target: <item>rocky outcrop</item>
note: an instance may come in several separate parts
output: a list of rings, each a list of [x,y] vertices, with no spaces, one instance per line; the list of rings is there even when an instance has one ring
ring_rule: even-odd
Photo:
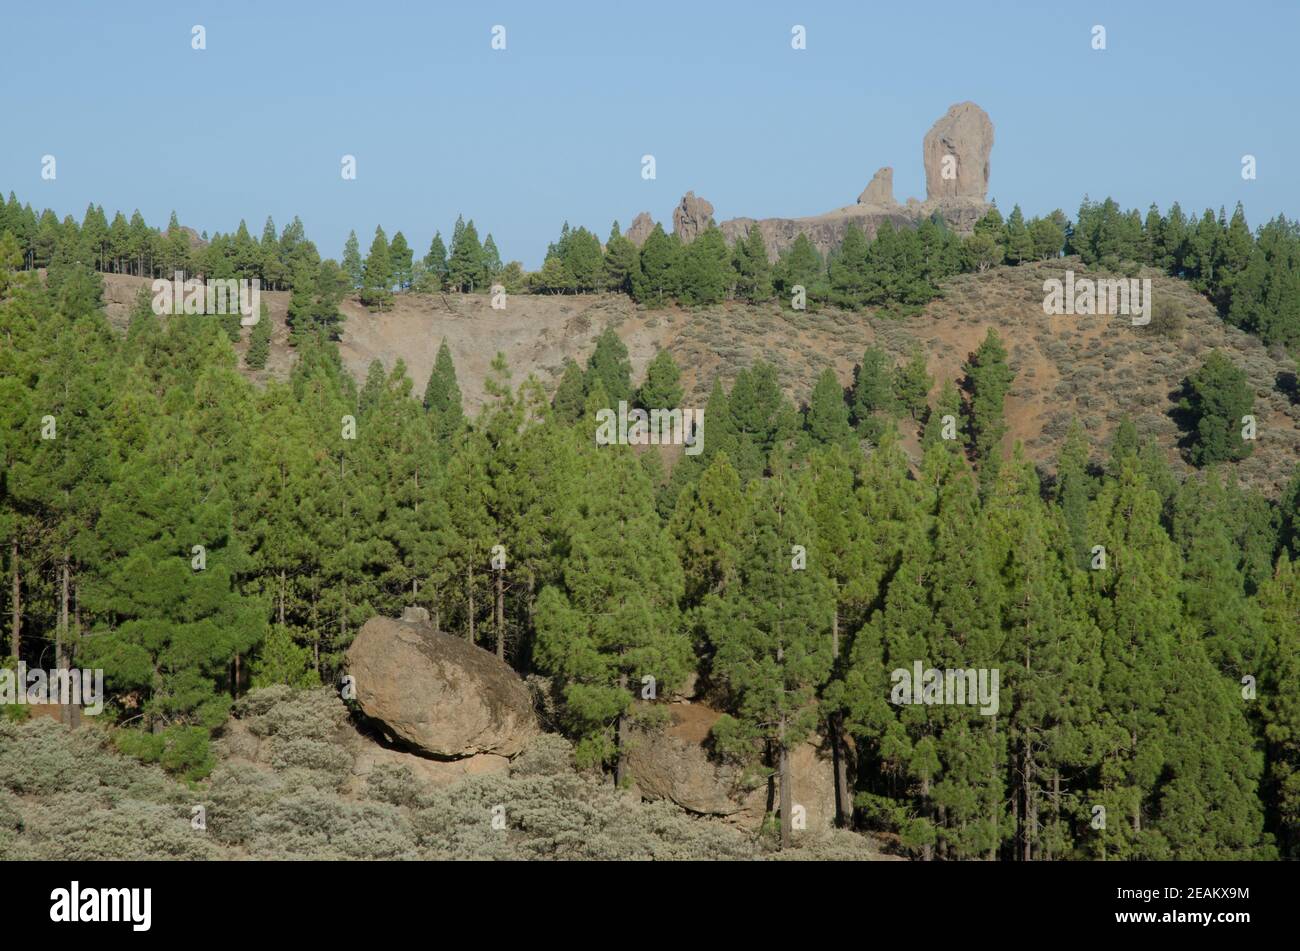
[[[923,141],[923,154],[926,174],[927,202],[940,202],[946,199],[973,199],[981,203],[986,199],[989,179],[989,159],[994,140],[993,125],[987,114],[973,102],[964,102],[951,106],[947,113],[932,126]]]
[[[655,222],[648,212],[640,212],[623,234],[636,246],[640,247],[653,231],[655,226]]]
[[[683,243],[690,243],[713,224],[713,205],[706,200],[698,197],[692,192],[688,190],[673,213],[674,232]]]
[[[990,166],[989,159],[994,140],[993,126],[986,113],[972,102],[954,104],[932,127],[922,141],[927,183],[927,199],[923,202],[911,197],[901,206],[893,196],[892,167],[880,168],[855,203],[823,214],[800,218],[735,218],[722,222],[719,226],[729,243],[744,238],[754,226],[759,228],[772,262],[803,233],[824,257],[839,246],[850,223],[856,225],[871,239],[886,221],[895,227],[912,227],[936,214],[956,233],[967,236],[990,206],[986,200]],[[699,201],[689,192],[682,205],[689,199]]]
[[[356,699],[364,714],[390,737],[424,755],[442,759],[454,759],[487,753],[509,758],[522,751],[537,733],[530,695],[523,681],[509,666],[489,652],[460,638],[434,630],[425,618],[410,613],[400,621],[378,616],[367,621],[348,650],[348,672],[354,679]]]
[[[747,829],[758,829],[767,813],[769,792],[773,797],[773,811],[778,810],[779,792],[765,781],[746,781],[739,768],[710,759],[706,744],[710,728],[721,714],[701,703],[670,706],[671,723],[663,730],[632,730],[624,760],[636,789],[644,799],[669,801],[693,813],[720,817]],[[803,806],[808,832],[833,828],[836,812],[834,771],[831,756],[818,745],[807,741],[791,753],[792,791],[794,805]]]
[[[897,205],[893,192],[893,168],[885,167],[877,171],[868,185],[856,200],[859,205],[869,205],[889,208]]]
[[[769,260],[775,262],[780,253],[793,244],[798,235],[804,234],[824,258],[841,244],[849,223],[856,223],[868,239],[873,239],[882,224],[888,220],[895,228],[913,227],[920,218],[905,208],[897,205],[887,211],[879,206],[856,205],[823,215],[796,219],[766,219],[738,218],[725,221],[719,226],[729,244],[747,236],[751,227],[758,227],[763,237]]]

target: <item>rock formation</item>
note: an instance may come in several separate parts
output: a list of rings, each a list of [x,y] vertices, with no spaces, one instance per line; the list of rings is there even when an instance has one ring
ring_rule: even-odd
[[[893,192],[893,168],[885,167],[877,171],[868,185],[856,200],[859,205],[870,205],[891,208],[897,205]]]
[[[974,199],[983,203],[987,194],[989,175],[989,158],[994,139],[993,126],[987,114],[978,106],[968,101],[951,106],[945,115],[934,124],[924,138],[923,151],[928,202],[950,199]]]
[[[856,224],[871,239],[887,220],[895,227],[912,227],[937,213],[953,231],[966,236],[990,207],[986,199],[989,175],[989,158],[994,140],[994,128],[986,113],[972,102],[952,105],[923,138],[923,151],[928,193],[924,203],[912,197],[900,206],[893,195],[892,167],[880,168],[855,203],[820,215],[801,218],[734,218],[721,223],[720,228],[729,243],[744,238],[752,227],[759,227],[772,261],[801,234],[805,234],[824,257],[839,245],[850,222]],[[690,240],[704,228],[713,207],[689,192],[674,213],[674,227],[684,242]]]
[[[400,620],[376,616],[365,623],[348,651],[348,671],[355,681],[356,699],[365,715],[398,741],[426,755],[444,760],[489,753],[508,758],[522,751],[537,732],[530,695],[521,677],[493,654],[458,637],[434,630],[425,617],[410,611]]]
[[[672,723],[662,731],[633,730],[626,754],[625,764],[638,792],[644,799],[669,801],[693,813],[721,817],[746,829],[757,830],[767,810],[767,783],[743,785],[740,769],[711,760],[704,744],[713,723],[722,714],[700,703],[671,707]],[[793,803],[804,807],[809,832],[832,828],[836,813],[834,772],[830,755],[814,743],[805,742],[791,752]]]
[[[648,212],[643,211],[635,217],[630,225],[623,234],[636,246],[640,247],[652,232],[655,226],[655,222]]]
[[[673,213],[674,232],[683,243],[689,243],[713,224],[713,205],[706,200],[697,197],[689,190]]]
[[[891,208],[875,205],[857,204],[821,215],[795,219],[778,218],[757,220],[750,218],[738,218],[725,221],[719,226],[726,240],[731,243],[744,238],[752,227],[757,226],[761,231],[769,259],[775,262],[780,253],[791,245],[799,234],[805,234],[824,258],[842,243],[849,222],[855,222],[868,239],[873,239],[881,224],[889,220],[895,228],[912,227],[922,218],[909,207],[895,205]]]

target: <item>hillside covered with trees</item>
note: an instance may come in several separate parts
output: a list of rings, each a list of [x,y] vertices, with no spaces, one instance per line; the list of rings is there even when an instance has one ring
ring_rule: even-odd
[[[553,392],[495,360],[485,408],[469,418],[445,343],[420,400],[400,358],[356,382],[339,359],[340,301],[352,295],[379,312],[399,293],[624,291],[641,304],[787,301],[796,284],[817,305],[912,316],[954,275],[1074,253],[1086,264],[1123,271],[1147,265],[1186,281],[1228,321],[1284,353],[1300,344],[1300,232],[1281,217],[1252,233],[1242,215],[1139,214],[1085,201],[1076,220],[989,216],[964,240],[934,221],[867,240],[853,229],[827,262],[800,244],[772,265],[759,240],[728,248],[715,228],[685,247],[659,229],[638,249],[614,230],[607,242],[567,226],[535,275],[506,264],[468,221],[418,263],[401,235],[377,231],[365,259],[351,237],[341,264],[322,259],[299,225],[196,242],[174,223],[163,233],[92,207],[83,222],[36,214],[11,196],[0,214],[0,513],[9,664],[103,668],[117,749],[194,784],[210,783],[233,707],[261,688],[309,689],[339,682],[347,648],[366,618],[424,606],[437,624],[551,684],[578,767],[620,776],[620,726],[640,711],[628,686],[651,674],[663,695],[695,674],[724,715],[710,737],[716,756],[782,780],[793,746],[820,734],[839,750],[845,825],[919,859],[1265,858],[1300,855],[1300,480],[1275,499],[1239,485],[1232,465],[1252,449],[1240,432],[1256,396],[1229,357],[1213,351],[1181,385],[1192,477],[1177,478],[1157,445],[1126,421],[1106,445],[1092,445],[1075,423],[1050,471],[1003,447],[1013,370],[1006,339],[990,330],[951,379],[936,380],[924,353],[903,361],[868,348],[850,381],[823,371],[803,406],[787,397],[770,362],[757,361],[710,388],[702,453],[678,458],[595,442],[595,412],[624,402],[651,410],[681,405],[680,360],[665,350],[634,380],[625,345],[606,329],[585,366],[569,364]],[[195,314],[157,318],[142,296],[123,335],[106,320],[100,272],[256,277],[286,290],[297,360],[289,379],[257,387],[238,371],[235,323]],[[999,708],[891,702],[891,671],[924,667],[1000,670]],[[780,807],[772,843],[792,845],[790,811]],[[21,750],[45,725],[3,726]]]

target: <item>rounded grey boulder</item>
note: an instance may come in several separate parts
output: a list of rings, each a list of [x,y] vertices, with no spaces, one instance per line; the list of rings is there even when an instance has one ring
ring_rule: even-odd
[[[375,616],[365,623],[348,651],[348,673],[353,677],[357,701],[365,715],[381,724],[391,735],[420,752],[445,760],[487,753],[509,757],[520,753],[538,732],[529,692],[522,679],[495,655],[464,640],[438,631],[413,612],[401,620]]]

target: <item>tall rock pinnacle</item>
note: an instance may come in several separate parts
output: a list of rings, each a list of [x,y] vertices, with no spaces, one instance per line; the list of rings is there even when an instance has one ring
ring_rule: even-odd
[[[924,138],[923,149],[928,200],[962,198],[985,201],[989,180],[989,158],[994,141],[993,124],[983,109],[971,102],[963,102],[952,106],[931,128]]]

